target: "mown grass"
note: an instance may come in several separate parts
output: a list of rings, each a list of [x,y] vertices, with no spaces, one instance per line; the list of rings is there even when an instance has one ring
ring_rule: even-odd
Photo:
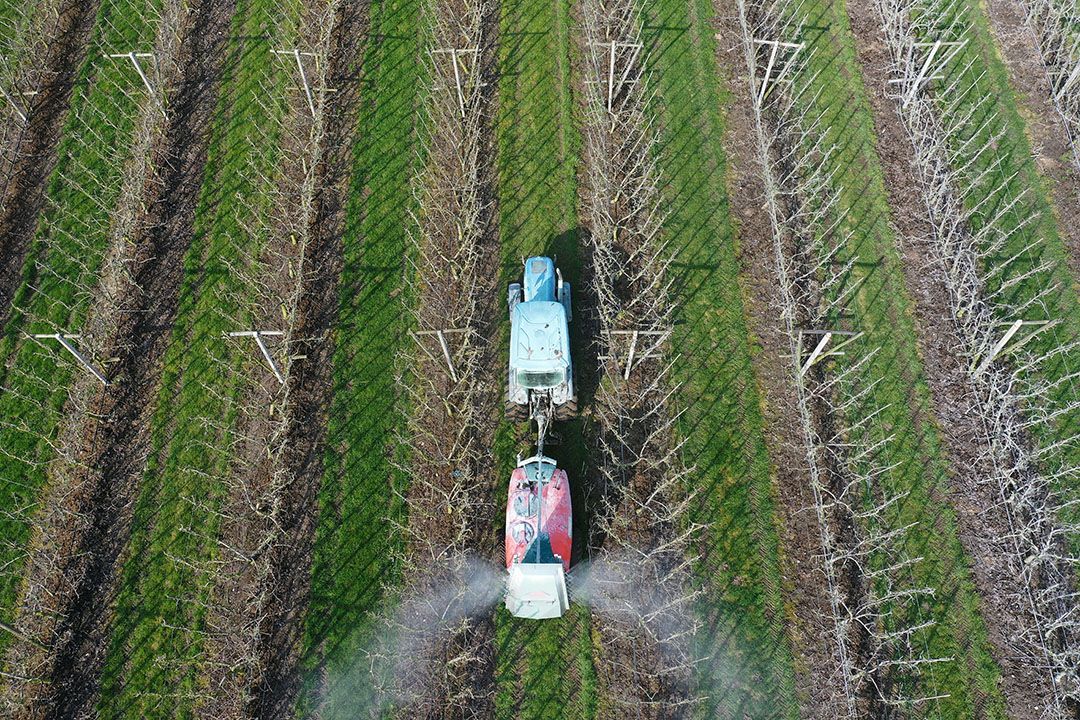
[[[309,713],[322,703],[321,718],[348,718],[371,714],[374,704],[364,654],[379,633],[373,618],[383,605],[384,587],[395,582],[394,554],[402,544],[393,524],[404,521],[404,508],[393,492],[403,487],[389,461],[394,445],[393,432],[402,420],[394,389],[395,357],[408,340],[403,296],[404,259],[414,202],[409,186],[417,171],[417,104],[424,79],[420,61],[420,0],[375,0],[370,7],[369,42],[362,61],[361,112],[355,147],[344,237],[344,271],[341,279],[339,324],[333,338],[336,348],[325,473],[319,499],[320,515],[316,538],[311,600],[304,643],[307,678],[300,713]]]
[[[905,496],[891,524],[918,523],[909,535],[907,553],[924,558],[905,580],[913,587],[934,588],[934,598],[917,611],[919,620],[934,619],[938,625],[917,637],[915,651],[929,657],[953,658],[952,662],[930,666],[921,676],[920,685],[907,691],[910,696],[949,695],[923,711],[945,717],[1004,717],[1003,700],[997,688],[1000,673],[991,656],[985,627],[979,612],[979,602],[958,533],[955,514],[947,502],[949,475],[939,430],[934,423],[925,372],[917,350],[912,302],[906,290],[881,167],[875,148],[875,130],[854,47],[854,40],[842,0],[813,0],[805,6],[808,18],[805,40],[811,50],[808,72],[817,73],[816,87],[820,89],[813,110],[822,113],[821,127],[837,150],[830,160],[840,197],[838,212],[845,214],[845,228],[852,233],[849,250],[857,262],[849,282],[862,283],[851,308],[853,327],[866,333],[862,351],[880,347],[867,376],[878,380],[874,394],[875,405],[884,408],[877,420],[881,435],[893,435],[882,461],[896,466],[882,481],[892,493]]]
[[[674,346],[678,352],[675,376],[682,383],[677,402],[685,411],[678,429],[686,439],[685,462],[695,468],[691,483],[699,498],[692,520],[707,524],[700,546],[704,552],[694,571],[704,593],[699,607],[703,626],[695,642],[697,656],[704,659],[698,671],[699,717],[795,718],[792,655],[785,632],[772,475],[763,436],[763,419],[751,362],[751,339],[745,318],[737,257],[737,233],[732,223],[726,186],[727,162],[721,141],[725,129],[724,106],[743,100],[728,93],[715,62],[716,44],[707,22],[714,15],[710,0],[659,0],[648,5],[645,39],[650,52],[649,64],[662,136],[660,158],[669,215],[665,225],[666,237],[676,254],[678,316]]]
[[[571,36],[571,3],[566,0],[551,0],[542,3],[508,0],[502,2],[498,62],[500,80],[499,107],[496,124],[499,222],[503,267],[500,279],[506,284],[521,276],[523,257],[541,253],[554,256],[565,278],[580,289],[583,281],[576,176],[580,162],[580,138],[576,129],[570,72],[573,54]],[[500,718],[593,718],[597,702],[588,609],[576,604],[562,619],[537,622],[515,619],[501,606],[496,613],[496,716]],[[568,472],[573,490],[575,547],[580,547],[588,532],[589,515],[585,503],[589,446],[587,425],[582,419],[555,425],[563,442],[545,450]],[[502,424],[496,444],[499,489],[496,506],[499,517],[506,501],[506,485],[517,452],[528,453],[535,438],[527,427]],[[590,362],[583,354],[591,338],[582,337],[580,325],[571,324],[572,349],[578,386],[586,386]],[[505,314],[499,328],[505,345],[510,328]],[[575,294],[580,315],[581,291]]]
[[[13,303],[24,312],[13,312],[0,337],[0,383],[5,388],[0,394],[0,450],[0,539],[0,620],[10,622],[15,612],[23,552],[30,535],[28,518],[46,478],[42,464],[53,457],[52,447],[40,437],[54,437],[74,369],[70,360],[54,347],[42,347],[24,338],[26,332],[77,332],[84,322],[88,300],[83,289],[93,286],[107,246],[111,213],[119,198],[123,165],[130,157],[132,135],[143,101],[127,66],[102,58],[115,47],[141,47],[154,40],[158,28],[146,20],[150,8],[160,8],[160,0],[103,0],[85,58],[78,71],[69,113],[57,151],[59,160],[47,184],[45,221],[40,223]],[[5,424],[23,422],[30,432],[13,429]],[[9,636],[0,633],[0,652],[8,644]]]
[[[253,235],[245,228],[256,224],[250,212],[269,212],[268,203],[252,196],[266,190],[255,173],[273,174],[281,157],[277,135],[278,123],[285,114],[285,102],[264,96],[267,92],[283,99],[290,76],[271,61],[270,25],[300,14],[302,3],[264,0],[241,0],[234,16],[200,198],[196,210],[193,242],[185,260],[184,279],[151,432],[152,451],[134,512],[132,535],[126,552],[111,641],[103,676],[99,714],[109,718],[140,718],[158,715],[167,703],[174,717],[196,717],[190,698],[195,691],[206,691],[203,636],[206,600],[214,579],[204,568],[216,555],[217,518],[209,509],[218,507],[226,491],[221,479],[231,470],[226,458],[208,448],[227,447],[230,438],[222,433],[235,419],[234,401],[242,385],[243,358],[235,358],[223,336],[232,328],[226,303],[246,293],[242,281],[228,265],[242,263],[241,252],[257,254],[267,238]],[[218,394],[207,393],[205,386],[214,387]]]

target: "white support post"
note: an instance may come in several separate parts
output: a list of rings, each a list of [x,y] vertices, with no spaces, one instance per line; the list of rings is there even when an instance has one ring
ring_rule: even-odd
[[[607,333],[611,336],[630,336],[630,346],[627,352],[625,364],[621,367],[622,380],[628,380],[631,370],[645,360],[663,357],[657,351],[659,347],[670,335],[670,331],[662,330],[614,330]],[[642,337],[652,339],[653,343],[643,350],[638,346]],[[601,360],[619,359],[617,354],[613,356],[600,356]],[[612,342],[607,343],[613,346]]]
[[[857,332],[834,330],[808,330],[798,329],[798,351],[800,355],[798,359],[800,364],[799,374],[800,378],[815,364],[826,358],[846,355],[844,348],[856,341],[863,336],[863,332]],[[821,339],[817,343],[810,355],[805,362],[801,362],[802,340],[803,335],[820,335]],[[834,336],[841,336],[845,338],[842,342],[833,346],[831,350],[826,349]]]
[[[438,360],[424,345],[420,338],[426,336],[435,336],[439,343],[442,354],[452,380],[456,383],[459,379],[453,361],[446,336],[450,334],[458,334],[468,332],[463,328],[453,328],[451,329],[423,330],[409,331],[410,335],[421,349],[434,363],[438,364]]]
[[[1063,95],[1068,92],[1072,85],[1076,83],[1080,78],[1080,62],[1079,60],[1063,84],[1054,93],[1055,99],[1060,100]]]
[[[77,334],[52,333],[50,334],[34,334],[30,336],[36,340],[53,339],[59,342],[62,347],[69,353],[105,386],[109,384],[104,374],[100,371],[68,341],[71,339],[77,339],[81,336]]]
[[[450,56],[454,77],[459,110],[463,118],[466,116],[466,91],[465,86],[466,76],[471,76],[475,71],[479,56],[479,47],[469,48],[439,48],[432,51],[433,54],[439,55],[444,54]],[[464,57],[472,55],[472,65],[468,66],[464,61]]]
[[[608,62],[607,78],[603,79],[588,79],[588,83],[602,83],[606,85],[607,109],[610,114],[614,111],[614,100],[627,84],[636,84],[637,80],[631,80],[630,76],[637,66],[637,60],[644,46],[640,43],[611,41],[592,43],[592,45],[607,48]],[[616,75],[620,51],[630,51],[624,59],[624,67],[620,75]]]
[[[271,50],[272,53],[279,56],[288,56],[294,59],[297,66],[299,79],[304,91],[309,108],[313,118],[316,116],[316,109],[314,95],[303,64],[302,56],[312,57],[318,59],[316,54],[308,52],[302,52],[295,48],[294,49],[278,50]]]
[[[133,65],[152,99],[154,99],[163,115],[166,114],[164,107],[160,97],[143,68],[139,58],[150,58],[154,63],[156,68],[156,57],[154,53],[137,53],[133,51],[132,52],[111,54],[106,55],[107,58],[116,59],[128,59]]]
[[[914,43],[909,51],[913,53],[919,49],[930,49],[915,78],[904,78],[889,80],[890,84],[911,84],[903,93],[902,106],[906,108],[915,98],[920,89],[928,82],[932,80],[944,79],[944,72],[946,65],[967,45],[967,39],[960,41],[941,41]],[[942,49],[947,51],[941,54]]]
[[[976,377],[981,376],[997,357],[1013,352],[1029,342],[1043,332],[1058,324],[1059,320],[1047,321],[1029,321],[1017,320],[1010,324],[1008,329],[978,366],[974,373]],[[1007,348],[1006,347],[1019,330],[1025,326],[1033,326],[1037,328],[1033,331]]]
[[[754,43],[770,47],[769,56],[764,75],[760,81],[756,100],[759,107],[767,96],[769,88],[782,80],[790,68],[794,67],[796,57],[805,47],[804,43],[792,43],[754,38]],[[794,51],[785,59],[779,58],[782,49]],[[779,59],[781,66],[777,72],[776,66]]]
[[[28,121],[28,117],[26,113],[10,94],[0,85],[0,92],[7,101],[19,116],[24,126]]]
[[[226,333],[230,337],[253,337],[264,358],[280,384],[284,384],[285,380],[281,372],[263,340],[263,337],[278,336],[282,336],[286,333],[282,331],[264,330],[254,330],[252,331],[239,331]]]
[[[636,352],[639,335],[639,331],[633,331],[632,336],[631,345],[628,354],[626,365],[623,376],[623,380],[628,380],[631,370],[633,366]]]

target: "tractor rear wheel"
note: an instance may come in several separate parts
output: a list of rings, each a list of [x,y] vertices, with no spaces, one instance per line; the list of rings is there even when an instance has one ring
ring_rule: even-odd
[[[525,421],[528,417],[527,407],[513,402],[508,399],[505,402],[505,415],[506,419],[512,422],[520,422]]]
[[[562,421],[571,420],[577,415],[578,409],[577,396],[575,395],[562,405],[557,407],[555,413],[556,419]]]

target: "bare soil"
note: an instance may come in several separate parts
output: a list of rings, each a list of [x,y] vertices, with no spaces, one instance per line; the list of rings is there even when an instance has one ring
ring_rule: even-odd
[[[1016,597],[1023,592],[1023,585],[1008,568],[1009,549],[1003,539],[1009,525],[993,489],[978,479],[987,476],[978,459],[980,426],[964,367],[955,350],[961,343],[951,319],[950,302],[940,267],[932,264],[929,242],[932,231],[913,174],[913,152],[893,101],[884,92],[889,75],[889,58],[876,11],[871,0],[848,0],[848,11],[856,42],[856,52],[865,82],[876,128],[876,150],[881,161],[898,240],[905,283],[914,300],[918,347],[929,382],[936,424],[942,432],[950,473],[948,500],[956,512],[961,542],[972,563],[970,570],[982,603],[982,609],[995,659],[1002,671],[1002,686],[1010,719],[1034,720],[1042,715],[1038,709],[1052,695],[1046,677],[1016,656],[1009,643],[1025,620],[1018,612]]]
[[[5,322],[10,312],[11,301],[20,284],[24,265],[44,201],[46,183],[57,162],[57,147],[68,111],[71,96],[86,49],[100,1],[65,0],[60,3],[53,36],[46,41],[45,55],[39,61],[41,69],[34,75],[41,84],[28,109],[28,126],[17,130],[13,123],[1,133],[5,163],[10,161],[0,188],[0,303],[0,326]]]
[[[145,211],[131,240],[134,248],[127,288],[107,346],[113,349],[109,386],[95,391],[94,411],[81,418],[80,469],[73,485],[82,491],[68,499],[88,521],[85,527],[63,529],[72,536],[51,539],[69,548],[55,578],[45,584],[59,589],[54,598],[58,624],[47,638],[47,684],[30,688],[37,700],[26,703],[24,717],[73,718],[92,717],[111,624],[112,601],[117,587],[117,563],[130,535],[131,514],[148,451],[149,422],[160,381],[162,356],[169,339],[175,314],[184,256],[191,239],[194,208],[206,158],[208,121],[216,94],[221,43],[229,26],[232,3],[206,1],[193,10],[190,28],[180,28],[183,35],[179,61],[182,73],[161,143],[153,151],[161,182],[148,182],[143,191]]]
[[[1019,109],[1026,125],[1039,172],[1049,181],[1053,211],[1068,254],[1068,260],[1075,282],[1080,282],[1080,172],[1065,125],[1054,104],[1047,71],[1041,60],[1035,36],[1025,24],[1023,3],[1018,0],[987,0],[987,9],[997,46],[1009,70],[1011,85],[1019,102]]]
[[[748,326],[761,348],[752,356],[757,382],[763,393],[766,442],[774,471],[782,546],[781,569],[785,602],[791,609],[789,621],[795,664],[796,695],[802,717],[814,718],[839,716],[836,699],[844,696],[839,677],[821,673],[823,668],[837,667],[832,613],[820,564],[821,546],[804,450],[796,439],[802,436],[791,372],[789,343],[780,315],[781,304],[775,267],[771,225],[765,209],[747,72],[739,20],[733,9],[716,2],[715,6],[719,66],[736,99],[728,108],[724,145],[730,168],[728,187],[739,240],[741,273]]]

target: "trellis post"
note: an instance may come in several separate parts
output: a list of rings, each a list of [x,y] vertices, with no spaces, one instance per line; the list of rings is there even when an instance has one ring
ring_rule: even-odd
[[[470,75],[475,72],[479,54],[479,47],[471,48],[439,48],[432,50],[432,54],[446,54],[450,56],[453,67],[458,104],[462,117],[466,117],[466,104],[465,79],[462,74],[463,64],[460,56],[473,55],[473,65],[467,71]]]
[[[792,43],[754,38],[753,43],[770,47],[769,56],[766,66],[764,76],[761,80],[756,102],[760,106],[767,96],[770,85],[774,85],[782,80],[794,63],[797,56],[805,47],[804,42]],[[786,62],[781,62],[782,67],[775,74],[777,62],[780,58],[781,49],[794,50]]]
[[[1043,332],[1057,325],[1059,321],[1055,320],[1032,321],[1016,320],[1010,324],[1006,331],[974,371],[976,377],[981,376],[994,360],[1001,355],[1013,352],[1029,342]],[[1020,329],[1025,326],[1032,326],[1038,328],[1007,348],[1010,342]]]
[[[845,355],[845,348],[863,336],[863,332],[857,332],[834,330],[810,330],[798,329],[798,353],[799,377],[803,376],[814,364],[828,357]],[[821,336],[814,348],[805,362],[802,361],[802,353],[803,347],[802,340],[804,335]],[[833,346],[831,350],[826,349],[834,336],[841,336],[845,338],[842,342]]]
[[[643,43],[611,41],[609,42],[595,42],[591,45],[607,48],[608,57],[608,70],[606,79],[587,80],[591,83],[604,83],[607,88],[606,96],[608,113],[613,112],[615,98],[621,91],[624,85],[637,83],[637,81],[630,78],[631,73],[637,68],[636,62],[643,47]],[[616,74],[619,50],[627,50],[631,52],[626,59],[624,71],[617,78]]]
[[[448,329],[424,330],[411,331],[410,329],[409,334],[414,340],[423,352],[434,362],[438,365],[438,360],[424,345],[420,339],[423,336],[435,336],[438,340],[442,354],[452,379],[455,384],[458,380],[457,372],[453,362],[446,336],[450,334],[458,334],[467,332],[466,328],[452,328]]]
[[[151,98],[153,98],[158,105],[163,115],[166,115],[165,110],[160,97],[155,90],[140,61],[140,58],[150,58],[156,64],[156,57],[154,53],[150,52],[139,53],[132,51],[125,53],[117,53],[105,55],[107,58],[116,59],[127,59],[132,63]]]
[[[927,81],[938,79],[944,79],[944,67],[967,45],[967,39],[959,41],[952,41],[916,42],[911,47],[912,54],[917,49],[924,49],[929,48],[929,52],[920,67],[915,78],[902,78],[889,81],[893,84],[903,84],[910,83],[910,87],[904,92],[902,103],[903,107],[907,107],[915,98],[918,92]],[[942,49],[946,49],[945,54],[940,54]]]
[[[608,334],[612,336],[627,336],[631,338],[622,372],[623,380],[628,380],[632,369],[644,360],[659,358],[663,356],[657,352],[661,344],[670,336],[670,330],[612,330]],[[640,346],[641,338],[649,338],[654,341],[643,350]],[[616,355],[602,356],[601,360],[618,359]]]
[[[62,347],[69,353],[104,385],[109,385],[108,381],[102,372],[95,367],[92,363],[69,342],[69,339],[77,339],[81,336],[77,334],[67,335],[63,333],[47,333],[30,335],[35,339],[39,340],[48,339],[53,339],[59,342]]]
[[[281,336],[285,335],[284,331],[264,330],[254,330],[250,331],[237,331],[228,333],[228,337],[250,337],[254,338],[257,345],[267,363],[280,384],[284,384],[285,380],[283,375],[263,340],[264,337]]]
[[[4,87],[0,84],[0,94],[2,94],[4,98],[12,107],[19,116],[23,124],[28,123],[28,118],[27,114],[17,102],[12,95],[10,95]]]
[[[299,76],[312,117],[316,117],[316,111],[314,95],[303,64],[302,56],[317,58],[316,53],[306,52],[302,52],[296,48],[283,50],[271,50],[272,53],[279,56],[287,56],[291,57],[295,60],[298,70]]]

